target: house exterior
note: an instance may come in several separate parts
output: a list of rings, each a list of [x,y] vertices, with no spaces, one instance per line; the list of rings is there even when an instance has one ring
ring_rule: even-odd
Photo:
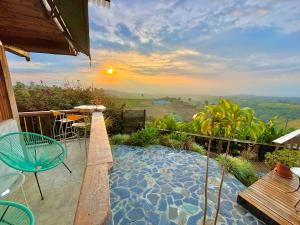
[[[0,25],[0,109],[0,135],[8,132],[17,131],[19,126],[19,119],[17,107],[15,99],[9,70],[5,52],[7,51],[25,58],[28,62],[30,59],[29,53],[33,52],[53,54],[76,55],[80,52],[85,54],[90,57],[89,35],[88,16],[88,1],[82,0],[71,1],[65,0],[30,0],[26,1],[10,0],[0,0],[0,12],[1,16]]]

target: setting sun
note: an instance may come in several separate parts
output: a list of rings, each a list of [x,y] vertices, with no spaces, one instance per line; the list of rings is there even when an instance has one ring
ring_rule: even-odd
[[[113,68],[108,68],[106,72],[107,74],[111,74],[110,75],[114,73],[114,72]]]

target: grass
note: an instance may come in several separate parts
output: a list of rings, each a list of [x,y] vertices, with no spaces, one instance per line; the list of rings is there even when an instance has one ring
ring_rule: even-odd
[[[111,137],[110,138],[110,144],[112,145],[116,145],[127,144],[129,142],[130,136],[131,135],[125,134],[119,134],[115,135]]]
[[[156,128],[148,127],[150,128],[146,128],[131,134],[130,138],[130,142],[132,145],[145,147],[151,145],[160,143],[159,142],[159,133],[157,129]]]
[[[181,100],[174,98],[167,99],[171,102],[167,105],[158,105],[154,104],[154,102],[155,98],[141,99],[122,98],[121,100],[125,103],[126,107],[126,109],[146,109],[147,111],[147,118],[153,118],[162,117],[163,115],[174,114],[178,115],[182,120],[187,121],[191,120],[193,115],[197,112],[197,107],[189,102],[185,102]]]
[[[222,165],[226,164],[225,165],[226,170],[230,173],[234,175],[237,179],[241,181],[244,185],[249,186],[258,180],[259,178],[257,175],[255,170],[250,161],[244,159],[240,157],[236,157],[228,156],[225,162],[225,157],[224,155],[220,155],[215,159]]]

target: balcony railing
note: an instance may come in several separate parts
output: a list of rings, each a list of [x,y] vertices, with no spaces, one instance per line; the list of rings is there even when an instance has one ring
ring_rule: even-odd
[[[74,225],[92,225],[107,224],[110,214],[110,208],[109,173],[108,175],[109,170],[112,166],[113,161],[107,131],[105,125],[104,117],[102,112],[92,112],[92,120],[89,146],[87,152],[87,158],[85,170],[78,203],[76,213],[74,217]],[[20,119],[20,123],[22,131],[26,131],[38,133],[52,137],[54,137],[52,129],[54,122],[53,112],[49,111],[39,111],[35,112],[23,112],[19,113]],[[68,114],[81,113],[77,110],[61,110],[59,111]]]

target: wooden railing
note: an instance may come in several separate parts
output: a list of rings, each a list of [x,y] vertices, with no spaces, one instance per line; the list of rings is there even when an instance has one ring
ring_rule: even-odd
[[[235,145],[236,149],[245,149],[249,146],[251,146],[253,150],[254,149],[257,154],[258,160],[260,161],[264,160],[264,156],[266,152],[273,152],[278,146],[274,144],[260,143],[252,141],[247,140],[235,139],[231,139],[223,137],[212,137],[212,145],[214,150],[218,151],[218,148],[221,148],[218,153],[221,153],[225,151],[226,145],[228,140],[234,145]],[[210,136],[199,134],[176,131],[174,132],[179,133],[183,133],[195,138],[196,142],[204,146],[208,144],[208,139],[209,141]],[[162,133],[169,133],[172,131],[164,129],[163,129],[158,130]],[[221,146],[217,146],[220,144],[221,142]],[[280,146],[281,148],[284,146]]]
[[[109,177],[108,172],[112,165],[113,161],[109,141],[102,112],[94,112],[92,115],[92,120],[90,142],[88,150],[87,165],[86,167],[82,186],[78,204],[74,222],[74,225],[101,225],[107,223],[110,215],[110,204]]]
[[[54,137],[53,130],[54,121],[53,112],[51,111],[35,111],[33,112],[19,112],[19,117],[21,130],[23,131],[37,133],[48,136],[53,138]],[[72,109],[70,110],[59,110],[60,112],[68,114],[79,113],[78,110]]]

